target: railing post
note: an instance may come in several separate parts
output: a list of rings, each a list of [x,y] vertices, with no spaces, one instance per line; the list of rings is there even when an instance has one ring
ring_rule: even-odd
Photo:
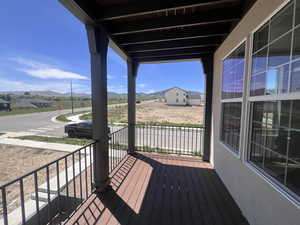
[[[211,122],[212,114],[212,101],[213,81],[213,70],[214,60],[213,55],[209,55],[201,59],[202,61],[204,72],[206,76],[205,94],[206,98],[205,105],[205,116],[204,114],[205,120],[204,140],[203,149],[203,160],[209,162],[210,160],[210,156],[211,148],[210,150],[211,134],[211,126],[212,120]]]
[[[100,28],[95,25],[86,25],[87,34],[88,38],[90,54],[91,58],[91,76],[92,106],[93,128],[93,139],[97,141],[95,145],[94,154],[94,187],[97,192],[102,192],[109,184],[109,164],[108,141],[108,134],[107,111],[107,61],[108,39],[107,35]]]
[[[134,153],[135,149],[135,134],[136,114],[136,79],[138,67],[139,63],[130,60],[130,59],[127,60],[128,76],[128,153],[130,154]]]

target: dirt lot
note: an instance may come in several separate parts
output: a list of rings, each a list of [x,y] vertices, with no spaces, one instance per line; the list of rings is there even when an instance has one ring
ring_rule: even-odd
[[[204,106],[169,106],[164,103],[160,102],[147,102],[149,103],[137,104],[136,115],[138,123],[160,122],[164,122],[184,124],[203,124],[203,118]],[[127,122],[127,106],[119,106],[117,107],[113,107],[108,110],[108,123],[121,122]],[[87,114],[80,119],[87,120],[91,120],[91,114]]]
[[[0,144],[0,185],[8,182],[12,180],[52,161],[66,154],[67,153],[54,151],[46,150],[34,149],[30,148],[6,145]],[[10,211],[20,205],[20,197],[19,199],[20,187],[19,182],[9,186],[6,191],[7,195],[8,211]],[[25,200],[29,198],[31,193],[34,191],[34,180],[32,175],[24,180],[24,186]],[[45,182],[46,178],[46,171],[38,172],[38,181],[39,185]],[[56,175],[56,171],[54,167],[50,167],[50,177]],[[2,210],[1,204],[2,196],[0,193],[0,218]],[[62,165],[60,165],[61,170],[62,169]]]
[[[144,104],[137,105],[137,110],[136,114],[137,118],[137,122],[143,123],[150,122],[163,122],[178,123],[199,124],[203,124],[203,113],[204,107],[200,106],[169,106],[164,103],[158,102],[153,102]]]

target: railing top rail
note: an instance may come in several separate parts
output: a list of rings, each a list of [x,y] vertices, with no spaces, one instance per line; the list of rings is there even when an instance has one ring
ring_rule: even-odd
[[[204,130],[205,126],[196,126],[180,125],[165,125],[146,123],[138,123],[134,125],[137,126],[146,126],[161,127],[169,127],[184,128],[197,128],[201,129],[202,127]]]
[[[88,147],[93,145],[98,141],[92,141],[92,142],[72,152],[68,153],[65,155],[44,165],[27,173],[23,175],[18,177],[15,179],[4,184],[0,185],[0,189],[2,189],[19,181],[20,180],[25,178],[29,176],[34,174],[35,173],[48,167],[70,156],[75,154]]]
[[[114,134],[126,129],[127,128],[129,127],[127,126],[126,126],[122,128],[109,134],[110,135],[114,135]]]

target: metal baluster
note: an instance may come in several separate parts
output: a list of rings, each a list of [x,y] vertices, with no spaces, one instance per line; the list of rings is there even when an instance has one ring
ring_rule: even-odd
[[[76,186],[75,171],[75,154],[77,153],[73,153],[72,156],[72,162],[73,168],[72,166],[73,176],[73,188],[74,190],[73,189],[75,199],[76,197]]]
[[[82,184],[82,172],[81,157],[81,150],[79,150],[79,172],[80,186],[80,198],[83,199]]]
[[[69,199],[69,191],[68,176],[68,167],[67,156],[65,159],[65,167],[66,181],[66,191],[67,199]]]
[[[50,183],[49,178],[50,180],[49,173],[49,166],[46,167],[46,171],[47,187],[47,193],[48,209],[48,220],[50,223],[50,225],[52,224],[51,209],[50,191]]]
[[[86,200],[88,197],[88,183],[87,168],[87,151],[85,146],[84,150],[85,156],[85,187],[86,185],[85,189],[86,187],[85,193],[86,191]]]
[[[91,145],[90,144],[89,149],[90,165],[90,184],[91,194],[93,191],[93,171],[92,158],[93,154],[92,150],[92,146],[93,146],[93,150],[94,148],[94,146],[95,144],[92,145]]]
[[[20,190],[21,206],[22,220],[22,224],[25,225],[26,223],[25,207],[24,194],[24,192],[23,179],[20,179]]]
[[[60,215],[61,212],[61,204],[60,189],[60,181],[59,176],[60,178],[59,173],[59,161],[57,161],[56,164],[56,169],[57,183],[57,187],[58,203],[58,209]]]
[[[3,187],[2,190],[2,203],[3,213],[3,217],[4,225],[8,225],[8,219],[7,208],[6,193],[6,187]]]
[[[34,177],[35,193],[36,208],[38,219],[38,225],[40,225],[41,224],[40,217],[39,200],[38,187],[38,183],[37,172],[34,172]]]

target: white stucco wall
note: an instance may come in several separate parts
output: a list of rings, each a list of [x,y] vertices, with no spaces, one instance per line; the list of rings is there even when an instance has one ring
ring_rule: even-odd
[[[166,104],[171,105],[186,105],[187,98],[186,100],[186,98],[187,92],[179,88],[173,88],[169,90],[165,93]],[[178,98],[178,102],[177,100]]]
[[[220,177],[241,209],[244,215],[248,220],[251,225],[296,225],[300,224],[300,209],[298,204],[290,198],[277,186],[269,180],[248,164],[245,160],[234,155],[219,142],[219,138],[221,110],[221,106],[220,102],[221,98],[221,89],[222,60],[231,50],[239,45],[243,39],[250,37],[250,33],[265,21],[275,11],[286,1],[282,0],[258,0],[252,8],[228,37],[214,55],[214,72],[213,95],[212,133],[211,148],[211,161]],[[245,151],[244,146],[241,151]]]

